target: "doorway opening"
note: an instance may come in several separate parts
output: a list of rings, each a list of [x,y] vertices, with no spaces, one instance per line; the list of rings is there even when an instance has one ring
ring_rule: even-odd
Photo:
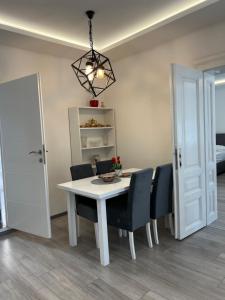
[[[2,160],[1,157],[1,149],[0,150],[0,232],[6,229],[6,213],[5,202],[4,193],[3,176]],[[1,144],[0,146],[1,147]]]
[[[215,114],[216,144],[215,150],[216,152],[217,176],[217,201],[218,219],[209,226],[219,229],[225,230],[225,120],[224,116],[225,106],[225,66],[221,66],[206,72],[213,74],[215,78]]]

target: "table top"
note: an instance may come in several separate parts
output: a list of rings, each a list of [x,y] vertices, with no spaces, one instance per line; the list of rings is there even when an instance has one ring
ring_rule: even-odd
[[[58,184],[57,187],[66,191],[81,195],[98,200],[104,199],[108,199],[113,197],[124,193],[128,191],[130,184],[130,177],[129,177],[124,178],[123,176],[119,182],[115,182],[98,185],[92,183],[92,181],[98,178],[98,176],[94,176],[79,180],[67,182],[66,183]],[[135,172],[141,170],[136,168],[131,168],[123,171],[126,172]]]

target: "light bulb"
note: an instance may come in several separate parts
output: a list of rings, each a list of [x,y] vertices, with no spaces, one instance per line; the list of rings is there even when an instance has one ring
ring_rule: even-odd
[[[97,71],[97,78],[99,79],[103,79],[105,76],[104,67],[102,66],[98,68]]]
[[[92,81],[94,77],[94,74],[92,73],[88,75],[89,82],[90,81]]]
[[[94,77],[93,68],[93,63],[90,61],[89,60],[86,64],[85,74],[87,75],[89,80],[92,81]]]

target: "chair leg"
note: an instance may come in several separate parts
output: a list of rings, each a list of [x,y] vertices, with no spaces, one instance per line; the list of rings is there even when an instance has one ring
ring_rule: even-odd
[[[158,246],[159,243],[158,234],[157,224],[157,220],[155,219],[153,219],[153,229],[155,242]]]
[[[122,238],[123,234],[123,233],[122,229],[118,229],[119,238]]]
[[[122,230],[123,234],[123,237],[127,237],[127,231],[126,230]]]
[[[129,232],[129,242],[130,246],[131,256],[133,260],[136,260],[136,256],[134,242],[133,232]]]
[[[147,237],[149,248],[152,248],[153,246],[152,239],[151,235],[150,222],[146,224],[146,229]]]
[[[164,220],[165,228],[168,229],[169,227],[169,219],[167,214],[164,218]]]
[[[80,218],[77,214],[76,218],[77,230],[77,237],[80,237]]]
[[[169,215],[169,224],[171,235],[174,235],[174,229],[173,216],[171,212]]]
[[[98,223],[94,223],[95,236],[96,242],[96,246],[99,250],[99,236]]]

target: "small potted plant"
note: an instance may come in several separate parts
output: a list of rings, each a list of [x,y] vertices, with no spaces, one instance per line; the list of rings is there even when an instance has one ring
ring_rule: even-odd
[[[116,156],[118,157],[112,157],[112,167],[115,172],[116,176],[120,176],[122,173],[122,165],[120,160],[120,156]]]

